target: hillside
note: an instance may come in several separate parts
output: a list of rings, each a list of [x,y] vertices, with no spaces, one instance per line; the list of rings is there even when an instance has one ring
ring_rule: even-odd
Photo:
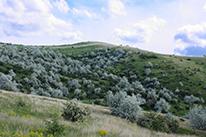
[[[191,104],[205,104],[206,96],[206,57],[185,57],[170,55],[165,55],[153,53],[133,48],[120,46],[99,42],[83,42],[69,45],[51,46],[52,47],[45,46],[37,47],[33,46],[30,48],[27,46],[7,44],[2,43],[0,59],[0,72],[8,74],[10,70],[13,70],[15,74],[14,80],[19,84],[17,87],[21,92],[30,93],[35,90],[34,94],[47,95],[45,96],[67,97],[71,98],[79,96],[78,98],[87,102],[93,102],[98,104],[105,105],[104,97],[110,89],[112,91],[120,90],[111,87],[117,86],[117,82],[122,80],[124,89],[123,90],[130,94],[139,94],[139,90],[143,90],[151,88],[156,90],[154,94],[157,94],[161,89],[168,93],[160,96],[167,96],[169,95],[176,100],[169,99],[165,97],[166,100],[170,102],[172,106],[169,111],[177,115],[184,115],[189,109]],[[73,79],[77,86],[69,90],[68,85],[69,79],[71,85]],[[83,93],[80,95],[74,95],[74,89],[80,89]],[[50,93],[53,88],[58,92],[56,96]],[[185,97],[194,101],[190,102],[184,101]],[[147,110],[151,110],[151,106],[143,106]],[[14,90],[15,86],[6,90]],[[137,89],[142,85],[144,89]],[[46,77],[37,77],[41,74]],[[82,86],[83,82],[88,84]],[[95,96],[94,90],[98,92]],[[49,91],[44,92],[42,91],[46,89]],[[47,70],[50,74],[45,74]],[[60,93],[63,89],[65,93]],[[49,82],[47,76],[49,76],[50,80]],[[137,85],[139,81],[141,85]],[[33,79],[33,82],[28,80]],[[33,83],[36,86],[32,86]],[[52,89],[49,89],[50,85]],[[127,86],[127,90],[124,86]]]
[[[147,114],[159,115],[160,121],[165,122],[162,117],[172,116],[177,118],[180,123],[180,128],[174,129],[174,133],[201,135],[201,131],[190,129],[188,113],[190,109],[199,106],[206,106],[206,57],[186,57],[180,56],[159,54],[125,46],[119,45],[120,46],[101,42],[80,42],[82,43],[48,46],[44,45],[40,46],[28,46],[5,43],[0,43],[0,89],[15,92],[9,93],[1,92],[2,96],[0,102],[2,104],[1,109],[3,124],[1,127],[4,133],[7,129],[3,126],[6,118],[10,118],[18,122],[24,122],[19,125],[23,130],[29,131],[24,124],[28,124],[26,120],[27,116],[33,120],[30,124],[37,127],[42,125],[44,120],[52,117],[58,115],[60,120],[75,131],[66,131],[71,137],[70,132],[76,136],[82,136],[86,134],[85,136],[97,136],[97,132],[102,128],[111,132],[110,136],[124,136],[128,134],[132,136],[139,136],[138,131],[145,130],[145,136],[152,136],[153,132],[141,128],[137,126],[138,121],[135,121],[139,112],[143,112],[146,118]],[[62,108],[62,100],[70,100],[75,98],[86,104],[92,109],[91,119],[89,121],[75,125],[64,121],[60,115]],[[23,110],[16,108],[14,103],[19,96],[24,96],[26,100],[25,104],[29,103],[29,110]],[[13,125],[8,120],[8,133],[15,131],[18,125]],[[129,115],[136,111],[130,120],[133,124],[125,120],[112,116],[113,115],[128,119]],[[165,132],[172,133],[174,120],[172,125],[167,126],[172,129]],[[48,99],[53,100],[51,106],[49,102],[43,103]],[[26,99],[35,97],[38,100],[32,101]],[[160,133],[160,136],[174,136]],[[30,95],[24,95],[19,93],[32,94]],[[93,106],[88,104],[94,104],[100,106]],[[110,106],[111,114],[107,107]],[[120,129],[126,129],[121,133]],[[128,111],[128,115],[123,113]],[[38,104],[39,100],[42,103]],[[199,128],[204,130],[204,127]],[[45,96],[40,97],[36,95]],[[117,127],[120,125],[124,127]],[[163,130],[155,129],[161,131],[165,131]]]
[[[119,46],[115,46],[112,48],[120,48],[130,52],[130,55],[126,57],[121,59],[119,62],[112,66],[107,68],[108,72],[120,76],[126,76],[128,79],[132,75],[136,75],[141,82],[145,80],[145,67],[148,63],[152,63],[153,67],[149,77],[157,78],[160,83],[161,83],[162,87],[166,87],[173,92],[178,91],[181,97],[184,98],[185,95],[193,95],[198,97],[202,97],[205,101],[206,97],[206,57],[189,57],[170,55],[166,55],[149,52],[134,48]],[[94,52],[99,49],[103,49],[111,46],[112,45],[107,46],[105,44],[89,42],[87,43],[78,43],[71,46],[72,48],[65,46],[57,50],[66,55],[74,57],[76,60],[78,55],[84,54],[88,53],[92,51]],[[171,111],[179,115],[183,115],[190,107],[186,105],[180,99],[180,102],[176,103],[173,107]]]
[[[3,91],[0,91],[0,137],[11,137],[12,133],[25,134],[32,130],[38,129],[44,127],[44,121],[54,116],[58,116],[61,122],[66,128],[65,137],[101,137],[98,133],[99,130],[106,130],[108,133],[108,137],[152,137],[156,136],[163,137],[192,137],[194,136],[189,136],[170,134],[154,132],[140,127],[123,119],[112,116],[107,108],[99,106],[94,105],[90,105],[80,104],[86,106],[92,111],[91,116],[83,122],[73,123],[60,118],[64,104],[67,101],[63,100],[50,98],[31,95],[27,95],[19,93],[15,93]],[[22,101],[27,103],[27,105],[23,107],[18,105]],[[19,137],[24,137],[23,136],[17,136]]]

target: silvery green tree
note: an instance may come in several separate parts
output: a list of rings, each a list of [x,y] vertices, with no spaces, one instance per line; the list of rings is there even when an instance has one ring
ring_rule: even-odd
[[[79,80],[75,79],[70,80],[68,81],[68,85],[69,89],[75,89],[73,90],[81,88],[81,83],[80,85]]]
[[[112,114],[113,114],[120,117],[125,118],[133,122],[137,120],[142,113],[141,112],[140,102],[138,102],[136,96],[132,95],[132,96],[127,95],[127,93],[121,91],[115,94],[113,94],[110,90],[107,97],[108,106],[109,105],[112,112]]]
[[[145,68],[153,68],[153,64],[150,62],[148,62],[145,66]]]
[[[165,88],[161,89],[160,88],[159,95],[159,96],[163,98],[169,102],[175,99],[176,97],[171,91]]]
[[[145,75],[148,76],[152,73],[151,69],[149,68],[145,68]]]
[[[18,85],[15,80],[13,80],[12,76],[8,75],[6,75],[0,72],[0,89],[8,90],[13,91],[19,91],[18,86],[17,88]]]
[[[155,89],[149,88],[148,88],[145,93],[146,93],[146,105],[152,108],[153,108],[153,107],[156,103],[158,99],[159,96],[158,95]]]
[[[112,93],[112,91],[109,91],[107,97],[107,103],[111,110],[113,114],[118,115],[118,110],[117,109],[119,106],[121,102],[121,99],[122,101],[125,97],[126,99],[127,93],[125,92],[121,92],[121,91],[115,94]]]
[[[135,82],[132,82],[132,87],[134,90],[135,95],[136,94],[140,93],[141,94],[145,93],[146,89],[144,87],[141,83],[142,82],[137,81],[133,81]]]
[[[79,89],[75,89],[74,92],[74,96],[75,98],[80,99],[81,95],[82,95],[82,91]]]
[[[146,77],[144,81],[144,84],[146,88],[158,88],[160,85],[160,83],[157,78],[153,77],[155,78]]]
[[[139,105],[143,105],[146,104],[146,99],[143,98],[141,94],[137,94],[136,97],[138,103],[139,101]]]
[[[206,130],[206,108],[198,107],[194,107],[196,108],[191,109],[188,115],[189,117],[190,122],[191,126],[191,127],[202,130]]]
[[[165,113],[169,112],[170,106],[170,105],[165,99],[161,98],[160,99],[157,103],[156,103],[154,108],[157,112],[161,112]]]
[[[13,78],[15,78],[16,74],[13,70],[12,68],[9,72],[9,75]]]
[[[205,101],[203,100],[202,100],[199,98],[192,95],[188,96],[185,96],[184,99],[185,103],[189,103],[187,104],[191,105],[195,103],[202,103]]]

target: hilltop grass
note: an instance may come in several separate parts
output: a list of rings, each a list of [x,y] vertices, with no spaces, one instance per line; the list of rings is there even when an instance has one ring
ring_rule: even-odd
[[[106,45],[104,43],[96,42],[81,42],[83,43],[78,43],[66,46],[67,45],[54,47],[52,48],[64,54],[65,55],[72,57],[78,57],[78,55],[80,55],[93,51],[97,50],[98,49],[105,48],[108,46],[103,46],[102,44]]]
[[[148,137],[152,136],[165,137],[191,137],[193,136],[176,135],[156,132],[145,129],[138,126],[134,123],[131,123],[123,119],[112,116],[109,111],[105,107],[90,105],[86,105],[91,111],[91,116],[87,118],[82,122],[78,122],[74,123],[64,120],[61,116],[63,105],[66,101],[64,100],[55,99],[30,95],[25,95],[20,93],[16,93],[1,91],[0,94],[0,109],[1,107],[0,116],[0,136],[5,137],[5,135],[11,135],[17,132],[19,133],[28,134],[32,130],[37,130],[45,128],[44,121],[53,117],[57,117],[60,121],[65,127],[65,137],[100,137],[100,131],[106,131],[108,137],[123,137],[127,136],[132,137]],[[183,128],[179,133],[188,134],[199,134],[198,132],[192,131],[188,129]],[[15,103],[19,102],[20,99],[21,104],[27,103],[24,105],[19,105],[24,108],[20,111],[16,111],[20,107]],[[80,104],[84,106],[86,104]],[[204,134],[201,135],[204,136]]]

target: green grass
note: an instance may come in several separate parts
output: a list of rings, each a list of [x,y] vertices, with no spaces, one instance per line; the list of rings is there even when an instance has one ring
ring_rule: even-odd
[[[131,56],[126,57],[126,58],[121,60],[118,64],[108,69],[111,72],[117,75],[124,76],[128,76],[128,72],[132,71],[133,72],[138,75],[141,81],[144,81],[145,76],[144,72],[144,68],[147,63],[150,62],[153,64],[152,72],[149,77],[157,77],[163,87],[166,87],[171,90],[174,91],[178,88],[181,92],[179,94],[183,99],[185,95],[190,95],[192,94],[196,96],[204,98],[205,101],[206,99],[206,88],[205,90],[206,84],[206,58],[179,57],[175,56],[164,55],[151,53],[144,53],[146,57],[142,57],[141,54],[137,54],[135,51]],[[177,115],[183,115],[189,110],[189,106],[185,104],[181,99],[177,104],[171,104],[173,105],[172,112],[173,112]],[[180,82],[182,82],[183,86],[180,85]]]
[[[79,43],[67,46],[53,47],[53,49],[58,51],[68,56],[73,57],[78,57],[76,56],[81,55],[89,52],[94,51],[98,49],[106,48],[105,46],[99,45],[102,43],[97,43],[97,45],[94,43],[90,43],[92,44],[85,42],[87,43]]]
[[[134,123],[131,123],[123,119],[110,115],[109,111],[104,107],[92,105],[88,105],[82,104],[80,105],[88,107],[91,111],[91,116],[87,117],[83,122],[76,122],[74,123],[64,120],[61,116],[63,105],[66,101],[65,100],[55,99],[30,95],[24,95],[24,94],[1,91],[0,94],[0,137],[14,137],[11,135],[18,134],[24,134],[19,137],[31,137],[27,135],[32,131],[43,130],[45,127],[45,120],[51,119],[52,117],[56,117],[59,119],[60,123],[64,125],[65,129],[65,137],[101,137],[98,132],[104,130],[108,132],[107,137],[121,137],[125,136],[136,137],[148,136],[171,137],[193,137],[189,134],[204,135],[206,134],[193,131],[187,128],[180,129],[179,133],[186,134],[189,136],[168,134],[164,133],[160,133],[142,128],[138,126]],[[16,110],[21,106],[20,110]]]
[[[142,82],[145,78],[144,70],[144,66],[150,61],[154,66],[151,73],[150,77],[157,77],[160,82],[162,86],[174,91],[178,88],[182,92],[178,93],[181,98],[178,102],[172,104],[171,112],[177,115],[184,115],[189,110],[189,106],[182,101],[185,95],[189,95],[192,94],[199,97],[203,97],[205,101],[206,99],[206,57],[185,57],[169,55],[165,55],[148,52],[133,48],[126,47],[122,47],[114,46],[109,44],[98,42],[81,42],[76,44],[56,46],[50,47],[54,50],[60,52],[69,57],[78,59],[82,55],[89,52],[94,52],[99,49],[111,47],[114,48],[122,48],[132,53],[125,58],[122,59],[116,64],[107,68],[107,71],[120,76],[129,76],[129,72],[134,72],[139,78]],[[78,77],[69,74],[61,78],[62,82],[66,83],[68,79],[74,79],[72,78],[80,79],[83,77],[93,81],[97,87],[101,87],[103,92],[101,96],[104,96],[111,86],[113,86],[111,81],[107,80],[101,80],[97,78],[84,76]],[[28,70],[25,70],[17,66],[15,66],[1,62],[0,63],[0,72],[7,73],[11,69],[13,69],[17,75],[16,80],[21,81],[25,77],[30,75],[32,73]],[[26,87],[23,90],[24,93],[30,93],[29,89],[30,89],[29,85],[23,85]],[[90,103],[95,102],[95,99],[91,100],[91,98],[85,98],[84,101]],[[182,82],[183,86],[179,83]],[[97,99],[103,99],[103,97]],[[105,104],[104,102],[100,104]],[[205,103],[206,106],[206,100]]]
[[[0,96],[0,113],[3,113],[9,116],[17,116],[29,118],[33,116],[34,116],[37,118],[45,118],[58,116],[60,115],[62,110],[56,106],[48,106],[45,104],[40,104],[40,102],[35,102],[32,100],[28,98],[16,97],[7,95],[9,96],[6,97]],[[42,109],[39,109],[35,106],[42,107]]]
[[[132,53],[128,56],[115,65],[107,68],[108,71],[114,74],[121,76],[128,76],[129,72],[133,72],[139,76],[141,82],[145,77],[144,70],[145,65],[150,61],[154,66],[150,75],[150,77],[157,77],[160,82],[162,86],[174,91],[178,88],[180,91],[179,96],[183,99],[185,95],[190,95],[192,94],[196,96],[204,98],[206,100],[206,62],[206,57],[186,57],[170,55],[166,55],[153,53],[144,51],[137,49],[126,47],[113,47],[116,48],[123,48]],[[87,42],[85,43],[77,43],[78,47],[73,46],[73,48],[69,47],[59,48],[55,49],[62,53],[69,56],[76,57],[85,53],[97,50],[97,49],[102,48],[102,46]],[[181,99],[179,102],[172,105],[171,111],[175,113],[174,114],[178,115],[182,115],[186,114],[189,109],[189,105],[185,104]],[[105,84],[110,85],[108,80]],[[180,83],[184,83],[182,87]],[[82,48],[80,45],[83,44]],[[94,80],[97,81],[99,80]]]

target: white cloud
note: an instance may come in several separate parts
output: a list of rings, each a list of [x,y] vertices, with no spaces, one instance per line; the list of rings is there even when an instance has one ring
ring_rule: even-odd
[[[91,18],[95,18],[96,16],[96,14],[90,11],[85,8],[81,8],[69,7],[69,6],[66,0],[54,0],[56,1],[51,1],[51,2],[54,7],[55,8],[56,8],[61,12],[67,14],[65,13],[70,13],[76,16],[79,16]]]
[[[162,28],[166,23],[166,21],[160,18],[156,17],[152,17],[145,20],[139,21],[137,23],[127,26],[129,27],[119,28],[115,29],[116,34],[122,42],[123,41],[124,41],[128,43],[134,43],[132,44],[139,43],[149,42],[154,33],[155,32]]]
[[[108,7],[110,12],[114,15],[122,16],[120,15],[126,15],[126,11],[125,6],[122,0],[108,0]]]
[[[203,7],[203,8],[206,12],[206,2]]]
[[[177,45],[176,43],[176,48],[182,50],[188,47],[202,47],[202,48],[206,47],[206,23],[200,23],[202,24],[191,25],[187,25],[180,28],[178,30],[177,35],[176,33],[175,38]]]
[[[62,12],[63,13],[68,13],[70,9],[66,1],[67,0],[58,0],[53,2],[54,6],[58,8],[58,10]]]
[[[1,39],[5,38],[6,39],[13,39],[17,41],[21,40],[21,42],[30,43],[31,40],[31,44],[35,39],[36,41],[35,43],[47,43],[64,42],[62,41],[68,42],[79,39],[80,35],[80,32],[75,30],[70,22],[68,22],[59,18],[54,15],[52,9],[54,8],[52,4],[49,0],[43,0],[39,1],[35,0],[20,0],[22,1],[16,0],[11,0],[13,1],[5,0],[4,0],[0,2],[0,34],[4,34],[1,38]]]
[[[84,9],[72,8],[71,11],[74,15],[78,16],[82,16],[90,18],[96,18],[97,17],[96,14],[91,12],[86,9]]]

